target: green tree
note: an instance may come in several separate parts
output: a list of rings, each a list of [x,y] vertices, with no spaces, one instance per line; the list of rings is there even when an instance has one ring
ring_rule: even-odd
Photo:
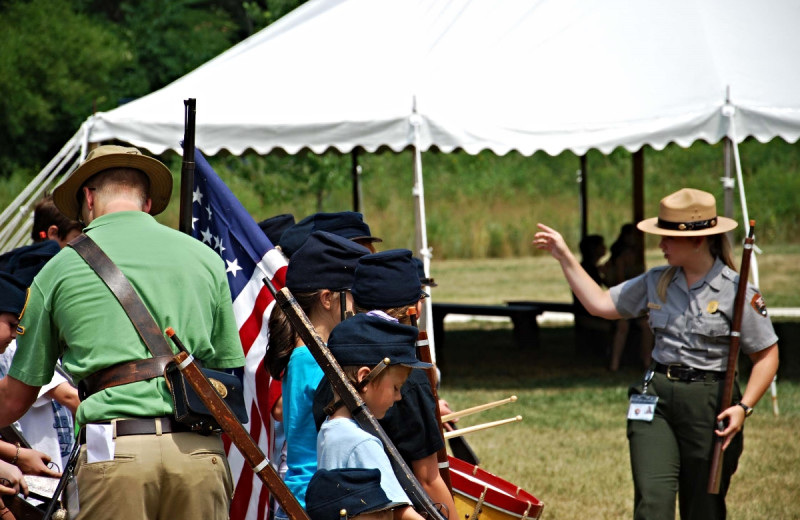
[[[34,0],[29,2],[13,1],[6,4],[0,14],[0,36],[3,50],[0,54],[0,118],[4,123],[0,128],[0,175],[6,176],[15,169],[43,165],[79,127],[95,106],[108,104],[107,95],[115,72],[130,62],[131,52],[109,27],[105,27],[71,10],[69,3],[58,0]]]

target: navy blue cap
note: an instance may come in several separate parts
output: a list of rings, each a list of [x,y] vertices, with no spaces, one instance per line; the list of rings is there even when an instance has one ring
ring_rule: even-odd
[[[345,211],[332,213],[315,213],[303,219],[284,231],[278,242],[284,254],[290,258],[303,244],[313,231],[327,231],[351,240],[360,240],[378,242],[383,240],[372,236],[369,226],[364,222],[362,213],[357,212]]]
[[[356,265],[359,258],[369,253],[368,249],[354,242],[334,234],[322,231],[315,231],[292,257],[287,269],[286,278],[286,287],[293,292],[309,292],[322,289],[337,290],[351,289]]]
[[[427,294],[423,292],[417,270],[412,258],[412,252],[405,249],[395,249],[367,255],[358,260],[352,290],[354,300],[358,306],[368,309],[386,309],[414,304]]]
[[[437,287],[438,285],[433,278],[426,277],[424,270],[424,265],[422,260],[416,257],[413,257],[414,264],[415,264],[420,281],[421,285],[426,286],[433,287]]]
[[[414,368],[431,368],[432,364],[419,361],[416,357],[416,343],[419,331],[416,327],[402,324],[396,321],[369,314],[358,314],[335,325],[329,337],[327,347],[342,367],[349,366],[375,366],[387,357],[390,361],[389,365],[402,365]]]
[[[382,511],[409,504],[401,502],[391,502],[380,485],[381,477],[380,470],[372,468],[340,468],[331,470],[320,469],[315,472],[308,485],[306,493],[306,510],[311,520],[338,520],[342,509],[346,510],[346,517],[350,518],[357,515]]]
[[[19,280],[27,287],[45,264],[62,249],[55,240],[46,240],[41,242],[17,248],[0,256],[0,270],[13,274]]]
[[[18,315],[21,313],[25,303],[27,286],[13,275],[5,272],[0,272],[0,312]]]
[[[291,214],[282,214],[260,221],[258,225],[273,245],[277,245],[284,231],[295,224],[295,217]]]

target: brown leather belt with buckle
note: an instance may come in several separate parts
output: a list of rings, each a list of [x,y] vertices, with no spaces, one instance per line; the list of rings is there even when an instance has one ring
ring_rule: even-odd
[[[161,428],[161,433],[167,433],[190,432],[191,430],[188,426],[178,422],[171,417],[164,416],[164,417],[136,418],[116,420],[116,437],[134,435],[152,435],[157,433],[157,423],[160,423]],[[85,436],[85,429],[81,429],[79,438],[79,442],[83,445],[86,441]],[[109,422],[96,424],[111,424]]]
[[[660,373],[665,374],[669,380],[673,381],[696,382],[716,382],[725,379],[725,372],[711,371],[702,370],[678,364],[672,364],[666,365],[657,362],[654,367],[654,371]]]

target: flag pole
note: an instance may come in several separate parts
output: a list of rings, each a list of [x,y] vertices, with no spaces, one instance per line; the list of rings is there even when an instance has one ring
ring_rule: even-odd
[[[190,98],[184,101],[185,116],[184,123],[183,158],[181,172],[179,231],[191,235],[192,229],[192,212],[194,177],[195,167],[194,157],[195,147],[195,134],[196,98]]]

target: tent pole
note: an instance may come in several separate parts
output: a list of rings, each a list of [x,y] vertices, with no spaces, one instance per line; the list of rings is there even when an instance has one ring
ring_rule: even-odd
[[[722,178],[724,197],[724,216],[733,218],[733,191],[736,183],[732,175],[732,167],[733,149],[730,137],[723,137],[723,149],[724,177]],[[734,244],[734,235],[733,231],[729,231],[726,235],[730,243]]]
[[[588,168],[587,167],[587,154],[580,155],[580,169],[578,173],[579,177],[580,204],[581,218],[581,239],[585,238],[588,233],[588,210],[587,187]]]
[[[641,148],[632,154],[632,169],[633,213],[633,223],[637,223],[644,219],[644,145]],[[636,251],[638,256],[637,260],[641,265],[645,265],[645,256],[644,252],[645,246],[644,236],[642,232],[637,229],[636,236],[638,241]]]
[[[423,262],[425,276],[430,278],[430,267],[431,251],[427,242],[426,219],[422,169],[420,128],[422,121],[416,110],[416,98],[414,98],[410,123],[413,130],[414,172],[414,186],[412,191],[415,201],[415,252]],[[432,361],[436,364],[436,354],[434,341],[433,328],[428,326],[432,315],[432,297],[423,299],[423,310],[419,323],[419,329],[427,331]],[[429,287],[428,293],[432,295]]]
[[[356,145],[351,152],[351,160],[352,164],[351,168],[352,188],[353,211],[360,212],[362,198],[360,181],[362,170],[358,160],[359,149]]]

